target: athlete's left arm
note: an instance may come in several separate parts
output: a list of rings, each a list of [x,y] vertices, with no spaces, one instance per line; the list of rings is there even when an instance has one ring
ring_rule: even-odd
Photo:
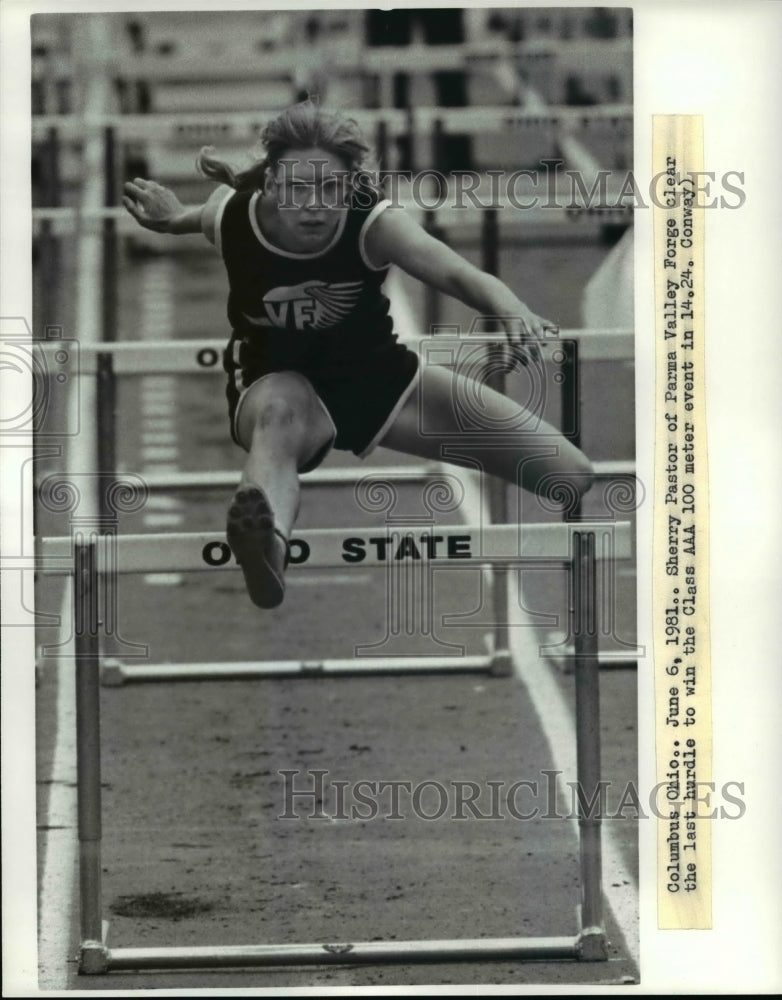
[[[395,264],[412,276],[463,302],[483,315],[501,318],[510,342],[533,341],[543,337],[545,329],[557,329],[556,324],[535,314],[500,280],[477,268],[446,245],[429,234],[402,209],[389,208],[382,212],[366,233],[365,249],[374,265]]]

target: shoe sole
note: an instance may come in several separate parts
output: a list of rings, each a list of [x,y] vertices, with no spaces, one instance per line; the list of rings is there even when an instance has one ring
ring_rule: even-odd
[[[243,573],[248,593],[253,603],[261,609],[270,609],[279,606],[284,599],[285,587],[281,563],[276,556],[278,545],[273,512],[263,491],[256,487],[245,487],[236,492],[228,514],[226,533],[228,543]]]

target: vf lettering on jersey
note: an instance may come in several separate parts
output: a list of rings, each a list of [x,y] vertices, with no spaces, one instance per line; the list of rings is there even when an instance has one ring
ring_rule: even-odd
[[[363,287],[363,281],[329,283],[319,280],[312,280],[293,286],[282,286],[272,289],[264,295],[263,302],[266,315],[254,317],[244,313],[245,319],[254,326],[270,326],[301,330],[325,329],[336,326],[346,318],[356,305]]]

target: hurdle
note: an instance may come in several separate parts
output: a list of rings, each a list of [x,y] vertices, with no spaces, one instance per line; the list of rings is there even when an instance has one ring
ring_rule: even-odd
[[[82,531],[71,536],[42,539],[36,564],[43,573],[73,575],[77,702],[77,778],[80,875],[80,928],[79,973],[89,975],[141,969],[184,969],[335,964],[509,960],[563,960],[604,961],[608,958],[602,899],[601,819],[586,804],[600,780],[597,562],[632,556],[633,539],[629,522],[569,524],[558,522],[523,526],[459,526],[458,531],[436,528],[419,534],[419,543],[427,534],[429,561],[453,561],[454,567],[496,565],[507,568],[556,563],[566,568],[570,579],[568,614],[574,645],[578,783],[588,793],[579,800],[579,930],[570,936],[417,941],[324,942],[301,944],[254,944],[227,946],[109,948],[108,925],[104,920],[101,881],[100,613],[102,588],[111,573],[214,570],[235,569],[219,536],[205,534],[121,536]],[[297,539],[299,556],[292,566],[346,566],[344,541],[357,533],[343,528],[305,532]],[[377,567],[385,564],[379,558],[369,563]]]
[[[226,343],[217,339],[183,339],[152,343],[143,341],[105,342],[83,345],[79,353],[80,374],[95,376],[98,381],[98,425],[109,430],[104,436],[104,470],[116,473],[116,447],[113,427],[112,396],[116,377],[173,374],[191,375],[222,374],[221,357]],[[563,397],[571,407],[565,419],[577,425],[579,404],[575,368],[580,361],[613,361],[632,360],[634,353],[634,335],[632,330],[621,328],[569,329],[561,331],[559,337],[544,341],[540,345],[545,361],[560,368],[559,382],[563,390]],[[384,477],[404,476],[412,481],[425,479],[439,471],[435,462],[399,470],[381,467],[361,467],[354,470],[318,469],[302,475],[302,483],[310,485],[340,484],[355,481],[356,475]],[[217,488],[235,487],[240,476],[234,471],[213,471],[204,473],[176,472],[147,474],[145,481],[150,490]],[[596,476],[605,479],[634,475],[634,462],[614,461],[596,462]],[[496,345],[506,342],[496,335],[470,333],[459,340],[467,347]],[[47,356],[59,350],[57,341],[35,343],[33,348]]]
[[[570,150],[576,131],[588,135],[600,129],[625,142],[632,130],[632,108],[628,103],[596,105],[586,110],[567,106],[537,106],[533,109],[494,105],[457,108],[411,107],[404,109],[351,109],[351,115],[366,134],[373,134],[381,163],[388,169],[399,169],[390,152],[403,139],[411,149],[404,173],[425,167],[436,167],[447,136],[467,134],[473,137],[524,132],[538,139],[540,159],[555,155],[558,150]],[[204,144],[218,144],[233,155],[254,145],[269,115],[245,112],[225,112],[202,115],[181,112],[172,114],[130,114],[100,113],[90,117],[89,128],[102,132],[107,166],[113,171],[108,180],[116,185],[126,150],[145,142],[147,157],[162,149],[169,153],[154,172],[171,184],[192,177],[192,159],[187,150],[194,152]],[[31,120],[32,138],[48,163],[52,150],[59,158],[60,146],[73,147],[85,134],[85,122],[77,115],[37,115]],[[610,204],[601,206],[601,210],[631,203],[620,177],[605,189]],[[66,161],[53,175],[60,189],[70,176]],[[431,144],[429,152],[420,153],[423,142]],[[550,206],[544,214],[550,222],[554,214]],[[34,218],[56,218],[35,212]],[[59,195],[51,200],[55,205],[60,203]],[[58,218],[67,218],[64,209]],[[124,219],[121,212],[115,218]]]
[[[455,132],[500,131],[515,128],[546,126],[587,127],[590,123],[601,122],[616,128],[632,121],[632,106],[627,103],[591,105],[588,110],[564,105],[550,105],[532,111],[513,106],[490,105],[446,108],[423,106],[406,109],[380,108],[376,109],[352,108],[349,112],[362,130],[370,130],[382,123],[390,138],[405,135],[412,121],[416,131],[433,132],[436,127]],[[99,113],[90,117],[90,125],[100,129],[113,129],[119,137],[133,142],[151,138],[180,145],[187,140],[202,144],[219,139],[224,142],[246,144],[254,141],[272,113],[226,112],[203,114],[188,112],[134,114]],[[33,141],[45,139],[53,130],[57,139],[78,140],[84,133],[84,122],[77,114],[34,115],[31,121]],[[203,74],[203,64],[199,62],[199,80]],[[256,63],[253,78],[257,79],[258,68]]]
[[[566,546],[567,529],[576,530],[585,522],[551,524],[470,526],[435,528],[418,525],[414,529],[386,526],[382,534],[376,529],[315,529],[290,538],[291,566],[313,569],[343,568],[384,569],[388,572],[418,572],[426,575],[434,564],[452,571],[493,568],[501,577],[520,562],[507,554],[516,551],[528,566],[552,568],[565,564],[570,556]],[[115,657],[102,658],[100,674],[103,685],[115,687],[130,683],[349,675],[475,673],[498,677],[511,675],[512,667],[507,639],[507,607],[495,592],[497,623],[486,637],[486,654],[379,655],[363,657],[248,662],[129,664]],[[236,564],[224,536],[211,532],[124,535],[102,534],[99,571],[108,576],[117,571],[139,573],[236,569]],[[610,561],[630,558],[629,525],[599,522],[604,546],[600,557]],[[67,567],[73,546],[68,536],[41,540],[42,565]],[[571,661],[574,651],[561,653],[563,659]],[[422,587],[431,587],[431,580],[424,576]]]

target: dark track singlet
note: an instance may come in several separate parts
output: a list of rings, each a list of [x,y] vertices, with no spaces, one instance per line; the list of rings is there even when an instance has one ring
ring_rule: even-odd
[[[309,379],[336,426],[335,446],[363,454],[384,429],[412,385],[417,372],[418,357],[398,342],[389,313],[389,301],[380,289],[389,269],[372,267],[363,248],[367,230],[390,203],[376,199],[365,208],[352,207],[342,216],[338,230],[326,248],[313,253],[295,253],[273,246],[262,233],[257,216],[258,191],[229,194],[218,211],[216,223],[217,243],[227,269],[230,287],[228,315],[234,332],[224,354],[224,367],[229,376],[227,393],[235,441],[234,416],[241,392],[263,375],[281,371],[296,371]]]

